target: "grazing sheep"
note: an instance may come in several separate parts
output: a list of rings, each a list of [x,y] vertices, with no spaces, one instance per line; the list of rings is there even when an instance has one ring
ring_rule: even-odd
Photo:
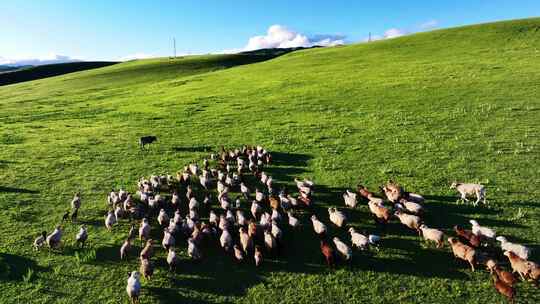
[[[145,246],[140,253],[140,258],[143,259],[150,259],[153,255],[154,254],[153,247],[153,241],[154,240],[151,239],[147,240]]]
[[[271,233],[277,241],[281,241],[283,233],[282,232],[282,231],[276,223],[277,222],[272,221],[271,226]]]
[[[289,225],[293,228],[299,227],[300,223],[298,218],[295,217],[291,211],[288,211],[287,213],[288,217],[288,221]]]
[[[334,243],[338,252],[343,260],[345,261],[349,261],[352,257],[352,251],[350,247],[343,242],[337,237],[334,237],[333,240]]]
[[[143,258],[141,258],[140,271],[145,279],[148,281],[150,280],[154,270],[154,266],[149,259]]]
[[[261,250],[260,246],[255,246],[254,258],[256,267],[258,267],[262,264],[263,258],[262,250]]]
[[[118,204],[115,209],[114,211],[115,217],[118,221],[121,218],[123,218],[125,213],[123,208],[122,208],[121,204]]]
[[[167,250],[171,247],[175,245],[175,239],[171,232],[167,229],[169,228],[166,228],[163,230],[164,234],[162,241],[162,245],[165,250]]]
[[[147,218],[143,218],[139,230],[139,237],[141,241],[147,240],[149,239],[151,227],[150,226]]]
[[[390,202],[394,203],[398,202],[402,195],[403,191],[401,187],[397,184],[392,182],[389,182],[389,183],[381,188]]]
[[[345,225],[346,219],[345,215],[340,211],[339,211],[335,208],[328,208],[329,217],[331,222],[335,224],[336,226],[341,228]]]
[[[240,245],[241,243],[243,249],[246,254],[248,253],[248,251],[252,250],[254,245],[253,237],[249,235],[246,228],[245,227],[241,227],[240,226],[239,231]]]
[[[344,200],[345,205],[351,208],[355,208],[358,202],[357,199],[357,194],[347,189],[345,193],[342,195]]]
[[[86,241],[88,237],[87,229],[85,225],[81,225],[80,229],[76,236],[76,242],[78,245],[79,243],[81,248],[84,247]]]
[[[216,213],[212,210],[211,210],[209,214],[209,223],[215,226],[218,226],[219,222],[219,218]]]
[[[529,248],[520,244],[513,243],[509,242],[506,238],[502,236],[499,236],[495,239],[500,242],[501,249],[504,251],[510,251],[512,252],[521,258],[527,260],[529,256],[530,252]]]
[[[233,247],[234,254],[235,260],[239,263],[243,262],[244,260],[244,253],[236,243]]]
[[[47,238],[46,231],[42,231],[40,235],[34,240],[33,246],[35,251],[38,251],[45,243]]]
[[[419,228],[422,222],[421,218],[415,215],[407,214],[402,212],[398,210],[394,213],[396,217],[398,217],[401,223],[409,228],[413,229],[419,232],[420,233],[421,232]]]
[[[437,243],[437,248],[441,248],[444,244],[443,238],[444,236],[443,232],[439,230],[434,228],[430,228],[423,224],[419,227],[419,228],[425,240],[430,241]]]
[[[278,210],[277,209],[273,209],[272,212],[271,216],[271,220],[275,222],[281,222],[282,218],[282,217]]]
[[[457,225],[455,227],[454,225],[454,230],[460,239],[460,240],[465,241],[470,245],[473,247],[478,247],[482,244],[481,243],[480,237],[479,237],[472,232],[472,231],[464,229]]]
[[[369,201],[381,205],[383,204],[383,199],[379,198],[380,197],[375,197],[373,193],[369,191],[368,190],[367,188],[362,185],[358,184],[360,185],[357,185],[357,190],[358,194]]]
[[[472,232],[476,235],[480,237],[482,237],[490,239],[494,239],[496,236],[496,234],[494,230],[487,227],[480,226],[476,220],[470,220],[469,222],[471,223],[472,227]]]
[[[255,190],[255,199],[257,202],[261,202],[265,200],[265,194],[262,192],[257,188]]]
[[[457,238],[453,237],[449,237],[451,238],[448,238],[448,242],[450,243],[454,256],[463,260],[467,261],[470,265],[473,272],[475,271],[476,256],[476,252],[474,248],[464,244],[460,242]]]
[[[525,279],[530,271],[530,262],[526,260],[521,258],[514,253],[510,251],[505,251],[504,254],[508,259],[511,265],[513,272],[515,273],[517,272],[520,276],[522,280],[526,280]]]
[[[169,270],[171,271],[175,271],[176,267],[179,262],[179,258],[176,254],[175,250],[172,247],[168,249],[167,262],[167,263],[169,266]]]
[[[81,205],[81,199],[80,192],[77,192],[74,196],[71,202],[71,208],[74,209],[79,209]]]
[[[492,276],[494,284],[495,289],[502,295],[506,297],[510,302],[513,302],[513,299],[515,295],[515,291],[513,287],[509,285],[500,279],[496,273],[495,272]]]
[[[196,260],[200,260],[202,257],[201,253],[194,239],[193,238],[189,238],[188,241],[188,255],[191,259]]]
[[[237,224],[240,226],[245,226],[247,224],[247,220],[243,211],[241,210],[237,210],[236,212],[236,216]]]
[[[223,230],[221,235],[220,238],[220,243],[222,248],[227,252],[231,250],[233,242],[232,237],[228,230],[224,229],[226,230]]]
[[[109,211],[105,219],[105,225],[108,230],[111,231],[113,225],[116,224],[117,220],[117,219],[114,212],[112,210],[110,211]]]
[[[374,201],[369,200],[368,205],[371,213],[375,216],[376,221],[385,224],[390,220],[391,215],[390,210],[382,205],[382,203],[377,203]]]
[[[188,206],[190,210],[197,209],[201,206],[200,205],[198,201],[195,197],[192,197],[189,201],[189,202]]]
[[[311,217],[313,228],[316,234],[320,235],[324,235],[326,233],[327,229],[325,224],[318,220],[316,216],[314,215],[311,216]]]
[[[529,270],[528,273],[528,277],[533,281],[534,281],[537,286],[538,286],[538,282],[540,279],[540,265],[537,264],[533,262],[528,261],[527,265],[528,265]]]
[[[62,217],[62,223],[68,220],[69,219],[70,211],[68,211],[70,210],[66,211]]]
[[[277,243],[276,239],[272,234],[270,231],[266,230],[264,232],[264,243],[266,248],[268,252],[273,252],[277,247]]]
[[[500,266],[496,265],[492,268],[492,269],[491,273],[495,272],[496,274],[502,281],[510,286],[514,286],[517,282],[517,280],[515,276],[510,272],[503,270]]]
[[[466,202],[468,202],[467,196],[475,195],[477,199],[474,204],[476,206],[482,199],[484,204],[486,204],[485,189],[483,185],[471,183],[459,183],[455,182],[451,184],[450,188],[452,189],[456,189],[461,195],[461,199]]]
[[[369,238],[364,235],[355,231],[356,230],[352,227],[348,230],[351,236],[351,242],[353,246],[361,250],[366,250],[369,244]]]
[[[127,281],[126,291],[133,304],[139,303],[139,299],[141,287],[140,278],[140,273],[136,271],[135,271],[128,273],[129,277]]]
[[[321,252],[326,262],[329,267],[334,267],[335,265],[334,248],[333,250],[332,246],[324,239],[320,241],[320,246]]]
[[[403,210],[401,211],[406,211],[416,215],[420,215],[424,213],[424,209],[423,206],[417,203],[408,201],[401,199],[400,202],[395,204],[396,208]]]
[[[127,238],[122,245],[120,249],[120,259],[122,260],[125,258],[127,258],[128,254],[131,249],[131,239],[129,238]]]
[[[157,220],[159,224],[161,227],[168,226],[169,222],[169,217],[165,211],[164,209],[160,209],[159,216],[158,214]]]
[[[51,248],[56,248],[60,246],[61,239],[62,235],[62,231],[60,226],[57,226],[53,232],[47,236],[46,241],[46,242],[50,249]]]

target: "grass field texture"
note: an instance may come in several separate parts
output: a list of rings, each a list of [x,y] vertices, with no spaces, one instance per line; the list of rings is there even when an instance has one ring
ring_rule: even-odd
[[[353,225],[379,235],[365,203],[353,210],[343,208],[342,192],[360,182],[373,190],[390,178],[427,198],[425,222],[452,235],[452,227],[457,224],[469,227],[470,218],[534,249],[532,260],[540,262],[540,152],[540,19],[526,19],[420,33],[395,39],[337,47],[300,50],[265,61],[258,55],[214,55],[142,60],[46,79],[0,87],[0,303],[128,303],[125,291],[127,272],[138,269],[138,260],[120,261],[118,251],[130,225],[125,219],[109,233],[103,225],[107,209],[106,196],[112,187],[123,187],[134,192],[138,178],[152,174],[174,173],[190,162],[199,161],[222,146],[232,148],[247,144],[261,144],[274,153],[275,163],[268,170],[278,182],[294,189],[293,177],[309,177],[315,181],[317,212],[328,223],[327,206],[341,206]],[[299,231],[287,231],[284,253],[257,269],[252,265],[238,265],[219,250],[210,250],[204,263],[194,264],[185,255],[177,273],[171,275],[164,264],[165,251],[158,249],[157,270],[151,282],[143,281],[142,303],[368,303],[505,303],[495,290],[488,273],[482,269],[472,273],[465,263],[454,259],[448,246],[437,250],[395,220],[387,227],[379,252],[355,253],[352,265],[330,270],[325,266],[307,213],[300,214],[304,227]],[[65,224],[63,252],[32,251],[31,242],[43,229],[50,233],[68,207],[75,191],[81,190],[83,201],[78,220],[89,227],[88,249],[76,250],[72,243],[79,226]],[[457,204],[457,194],[448,187],[453,180],[483,183],[487,188],[488,207]],[[526,282],[517,286],[517,303],[540,303],[540,290]],[[137,147],[138,136],[156,134],[160,140],[145,153]],[[346,232],[334,229],[330,232],[350,242]]]

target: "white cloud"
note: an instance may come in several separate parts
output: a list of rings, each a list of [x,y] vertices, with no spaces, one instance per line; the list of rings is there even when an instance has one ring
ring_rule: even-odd
[[[129,55],[119,58],[119,61],[127,61],[139,59],[146,59],[160,57],[155,55],[143,53],[136,53]]]
[[[405,31],[400,29],[394,28],[392,28],[385,31],[384,36],[385,39],[390,39],[406,35],[408,33]]]
[[[282,25],[273,25],[268,28],[266,35],[262,35],[251,37],[243,48],[231,49],[221,51],[216,53],[236,53],[244,51],[250,51],[271,48],[289,48],[302,47],[325,46],[333,46],[345,44],[344,36],[338,35],[320,35],[309,37],[303,34],[293,31]]]
[[[434,19],[432,19],[420,24],[420,26],[419,27],[424,30],[436,28],[439,24],[439,21]]]
[[[6,58],[0,56],[0,65],[18,66],[31,65],[41,65],[61,63],[72,62],[78,62],[83,60],[79,59],[68,56],[55,54],[49,54],[49,55],[41,57],[34,58],[30,57]]]

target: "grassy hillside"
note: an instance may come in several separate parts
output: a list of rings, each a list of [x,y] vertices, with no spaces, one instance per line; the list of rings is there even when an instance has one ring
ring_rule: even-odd
[[[50,77],[86,70],[94,69],[104,67],[116,64],[116,62],[73,62],[67,63],[52,64],[37,66],[25,67],[11,71],[8,73],[0,73],[0,86],[34,80]]]
[[[372,43],[297,51],[265,62],[236,66],[252,59],[238,55],[192,57],[138,61],[0,88],[0,261],[1,302],[71,303],[82,298],[85,303],[127,303],[125,292],[126,272],[138,269],[138,261],[119,262],[118,249],[130,226],[125,220],[110,233],[103,226],[107,194],[111,187],[123,186],[134,192],[137,178],[160,173],[174,173],[189,162],[199,161],[221,145],[232,148],[246,144],[262,144],[275,153],[276,164],[267,171],[291,189],[293,176],[311,177],[317,184],[315,197],[320,217],[328,222],[326,206],[343,206],[341,192],[361,182],[373,190],[390,178],[427,197],[425,223],[449,233],[455,224],[467,226],[471,218],[535,249],[532,259],[540,262],[540,181],[538,176],[540,131],[540,19],[529,19],[436,31]],[[464,263],[454,260],[449,248],[434,249],[394,220],[384,232],[374,225],[365,204],[354,210],[344,210],[353,225],[384,236],[380,252],[356,253],[351,267],[326,270],[306,212],[301,215],[304,226],[300,232],[286,232],[285,249],[281,257],[267,261],[261,269],[236,264],[219,250],[209,250],[204,263],[193,264],[185,257],[176,275],[166,272],[163,250],[157,250],[157,270],[151,282],[143,281],[142,303],[216,303],[220,302],[351,303],[505,303],[492,287],[489,274],[482,269],[472,273]],[[79,220],[89,226],[89,250],[77,251],[71,243],[79,226],[66,224],[64,253],[33,252],[30,243],[42,229],[49,231],[58,223],[74,192],[80,189],[84,198]],[[453,180],[479,182],[487,186],[489,207],[459,206],[449,185]],[[517,287],[518,303],[540,302],[539,290],[524,282]],[[156,134],[160,141],[146,153],[138,151],[137,137],[148,134]],[[330,233],[350,242],[346,232],[332,229]]]

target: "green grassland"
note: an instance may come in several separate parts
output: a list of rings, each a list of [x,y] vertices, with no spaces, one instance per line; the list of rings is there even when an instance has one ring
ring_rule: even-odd
[[[138,260],[120,261],[118,251],[130,225],[125,219],[109,233],[103,226],[107,194],[112,187],[125,187],[134,192],[139,176],[175,172],[191,161],[199,161],[222,145],[232,148],[247,144],[261,144],[274,153],[275,163],[267,171],[292,190],[294,177],[310,177],[316,182],[316,212],[328,223],[327,206],[341,206],[353,225],[372,233],[383,233],[373,222],[365,203],[353,210],[344,209],[341,193],[361,182],[373,190],[390,178],[427,198],[425,222],[450,234],[454,224],[467,225],[472,218],[517,242],[522,242],[535,250],[531,260],[540,261],[540,85],[540,19],[527,19],[421,33],[394,39],[354,45],[296,51],[266,61],[254,54],[196,56],[135,61],[62,76],[0,87],[0,303],[128,303],[125,288],[127,272],[138,269]],[[380,252],[355,253],[352,265],[330,270],[325,266],[306,212],[300,215],[305,226],[299,231],[286,231],[285,247],[280,257],[270,259],[258,270],[252,265],[238,265],[218,249],[210,248],[203,263],[191,263],[185,255],[176,274],[170,274],[165,265],[163,250],[158,250],[156,273],[150,282],[143,281],[142,303],[391,303],[505,303],[495,291],[488,273],[482,269],[472,273],[465,263],[454,260],[448,246],[437,250],[393,219],[384,234]],[[84,200],[78,220],[89,227],[89,249],[78,250],[71,245],[79,225],[65,224],[63,252],[33,251],[30,244],[41,230],[51,231],[68,207],[73,193],[80,189]],[[488,208],[456,204],[457,194],[448,188],[453,180],[480,182],[487,186]],[[527,282],[517,286],[517,303],[540,303],[540,290]],[[159,141],[146,152],[139,152],[137,137],[149,134],[158,135]],[[349,241],[346,231],[331,228],[331,233]]]

